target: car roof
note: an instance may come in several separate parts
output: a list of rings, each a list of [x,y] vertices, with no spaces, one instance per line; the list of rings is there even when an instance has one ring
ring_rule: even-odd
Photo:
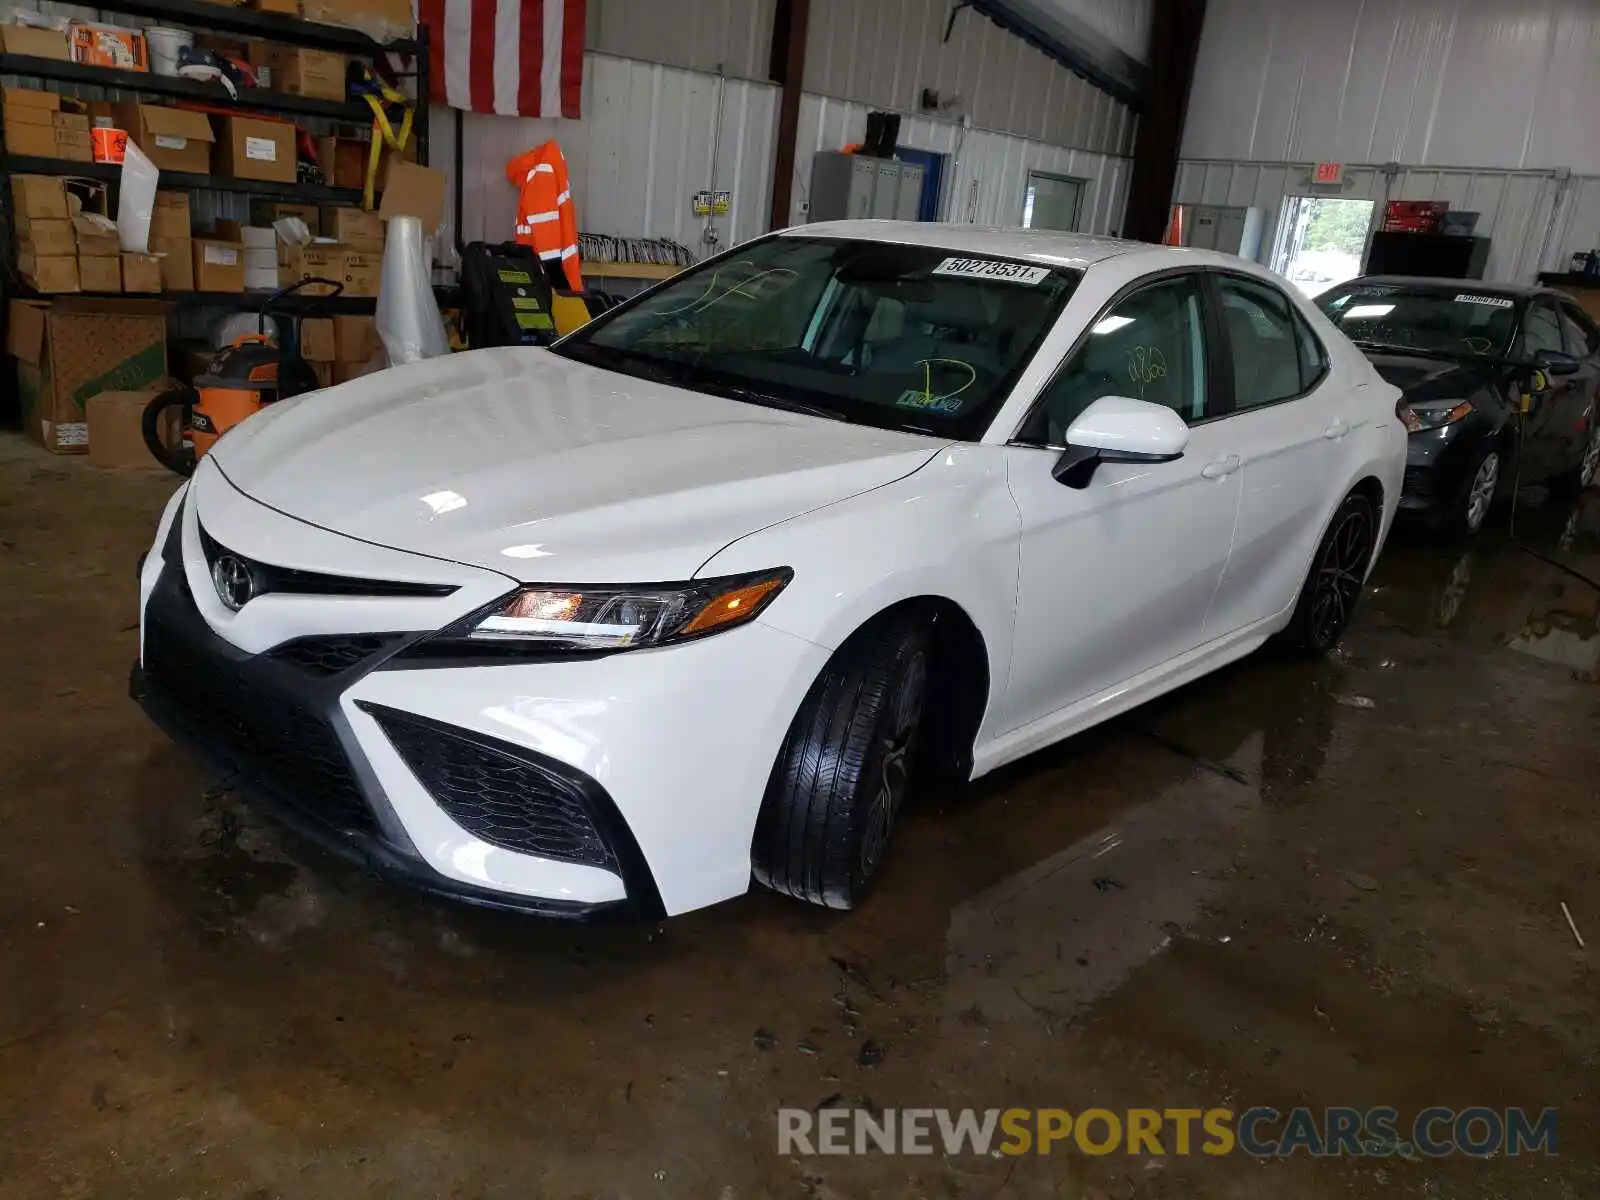
[[[840,238],[932,247],[967,254],[990,255],[1054,266],[1081,269],[1125,253],[1162,249],[1152,244],[1077,233],[904,221],[858,220],[815,223],[783,230],[780,236]]]
[[[1364,286],[1369,285],[1404,286],[1514,298],[1529,298],[1545,295],[1560,295],[1556,290],[1539,286],[1479,280],[1467,280],[1438,277],[1391,275],[1372,275],[1359,277],[1337,286]]]

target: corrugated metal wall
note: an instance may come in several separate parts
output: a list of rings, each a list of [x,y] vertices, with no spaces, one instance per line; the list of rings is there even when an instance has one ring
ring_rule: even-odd
[[[776,0],[588,0],[587,48],[604,53],[715,73],[721,71],[740,78],[763,81],[768,78],[772,30]]]
[[[1447,200],[1452,207],[1481,213],[1476,232],[1491,238],[1491,252],[1486,275],[1489,279],[1532,283],[1538,271],[1547,268],[1560,249],[1549,233],[1560,183],[1554,171],[1482,171],[1405,168],[1388,181],[1381,167],[1346,167],[1342,186],[1337,191],[1311,185],[1313,163],[1248,163],[1184,161],[1180,165],[1174,203],[1263,207],[1268,215],[1262,243],[1262,259],[1269,259],[1286,195],[1328,195],[1377,201],[1434,199]]]
[[[1600,140],[1595,119],[1600,106],[1600,5],[1591,0],[1343,0],[1337,4],[1299,0],[1210,0],[1182,148],[1184,158],[1249,161],[1332,161],[1497,169],[1568,168],[1583,174],[1600,173]]]
[[[902,122],[900,145],[949,155],[940,218],[955,223],[1009,226],[1020,225],[1028,171],[1036,170],[1083,179],[1086,184],[1080,227],[1083,232],[1109,233],[1120,229],[1131,160],[978,129],[965,130],[955,122],[913,117]],[[865,133],[866,106],[808,93],[802,98],[791,223],[805,222],[799,206],[809,193],[812,160],[816,152],[860,141]]]
[[[1027,43],[970,9],[960,10],[950,42],[943,42],[952,7],[946,0],[813,0],[808,36],[805,91],[908,114],[920,114],[922,91],[929,88],[960,104],[939,115],[950,117],[969,116],[977,127],[1055,145],[1115,155],[1131,153],[1134,119],[1130,110]]]
[[[745,240],[767,231],[778,88],[664,66],[590,52],[585,63],[585,117],[581,122],[467,115],[465,126],[463,240],[508,240],[513,233],[516,192],[504,177],[504,163],[549,138],[559,139],[569,165],[581,228],[586,232],[675,239],[700,254],[703,219],[691,215],[691,196],[702,188],[725,188],[733,191],[733,212],[718,222],[724,244]],[[450,163],[452,118],[444,114],[435,120],[435,161]],[[725,86],[716,179],[711,178],[720,87]]]
[[[1586,252],[1600,248],[1600,176],[1574,177],[1565,182],[1557,209],[1550,249],[1543,264],[1545,270],[1567,271],[1572,253],[1581,251]]]

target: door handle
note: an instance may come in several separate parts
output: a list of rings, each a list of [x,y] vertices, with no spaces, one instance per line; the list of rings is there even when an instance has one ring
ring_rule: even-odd
[[[1238,471],[1242,466],[1242,459],[1237,455],[1230,455],[1223,458],[1216,459],[1206,465],[1202,470],[1203,477],[1210,479],[1220,479]]]
[[[1336,418],[1323,430],[1323,436],[1331,440],[1341,438],[1350,432],[1351,426],[1340,418]]]

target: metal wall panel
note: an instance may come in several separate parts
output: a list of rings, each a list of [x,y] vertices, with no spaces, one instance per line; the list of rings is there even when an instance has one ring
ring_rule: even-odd
[[[1302,0],[1210,0],[1185,130],[1184,158],[1245,161],[1330,161],[1498,169],[1570,168],[1581,173],[1600,173],[1600,142],[1593,115],[1600,107],[1600,5],[1591,0],[1361,0],[1313,5]]]
[[[978,128],[1114,155],[1131,154],[1133,119],[1131,111],[1030,45],[969,8],[958,11],[950,42],[943,41],[952,10],[947,0],[812,0],[805,81],[806,91],[882,109],[920,115],[923,89],[935,89],[945,101],[958,101],[938,116],[968,115]]]
[[[706,187],[733,191],[733,212],[716,222],[725,246],[767,231],[778,88],[771,86],[589,52],[585,61],[585,117],[582,121],[540,120],[469,114],[465,119],[463,240],[508,240],[513,236],[517,190],[505,180],[504,163],[549,138],[558,140],[568,161],[581,230],[623,236],[672,238],[702,255],[701,232],[705,222],[691,213],[691,194]],[[452,117],[444,112],[435,116],[435,162],[450,163]],[[721,101],[721,141],[715,180],[712,165],[721,89],[726,89]]]
[[[1553,230],[1542,264],[1543,271],[1568,271],[1572,254],[1580,251],[1587,252],[1600,248],[1600,177],[1592,176],[1585,177],[1573,176],[1563,184],[1552,224]]]
[[[965,130],[956,122],[909,116],[901,126],[900,144],[948,155],[940,218],[953,223],[1006,226],[1020,225],[1028,172],[1034,169],[1085,181],[1082,223],[1084,232],[1105,234],[1120,230],[1131,160],[978,129]],[[798,225],[807,219],[800,207],[809,193],[812,158],[817,153],[862,140],[868,106],[809,93],[802,96],[791,222]]]
[[[769,71],[771,42],[776,0],[588,0],[587,48],[603,53],[713,73],[722,72],[745,79],[767,81]]]
[[[1269,260],[1285,198],[1296,195],[1334,195],[1349,199],[1388,200],[1445,200],[1454,208],[1480,212],[1477,232],[1492,239],[1486,278],[1502,281],[1532,283],[1543,262],[1548,264],[1564,244],[1553,228],[1560,182],[1553,171],[1501,171],[1404,168],[1389,180],[1380,166],[1345,167],[1343,184],[1336,191],[1311,184],[1313,163],[1234,163],[1185,160],[1181,163],[1173,202],[1197,205],[1259,206],[1267,212],[1261,256]],[[1597,185],[1590,210],[1600,222],[1600,189]],[[1572,236],[1579,237],[1580,222],[1574,224]]]

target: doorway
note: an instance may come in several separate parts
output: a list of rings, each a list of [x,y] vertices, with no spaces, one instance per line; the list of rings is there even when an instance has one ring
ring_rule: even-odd
[[[1305,294],[1311,297],[1361,274],[1368,235],[1373,221],[1376,201],[1309,196],[1287,196],[1275,243],[1272,268],[1295,284]]]
[[[919,199],[917,221],[922,222],[936,222],[940,219],[939,210],[942,193],[946,154],[900,146],[895,146],[895,157],[905,162],[921,165],[924,169],[923,184]]]
[[[1078,231],[1085,180],[1034,171],[1029,171],[1021,221],[1023,228],[1074,232]]]

